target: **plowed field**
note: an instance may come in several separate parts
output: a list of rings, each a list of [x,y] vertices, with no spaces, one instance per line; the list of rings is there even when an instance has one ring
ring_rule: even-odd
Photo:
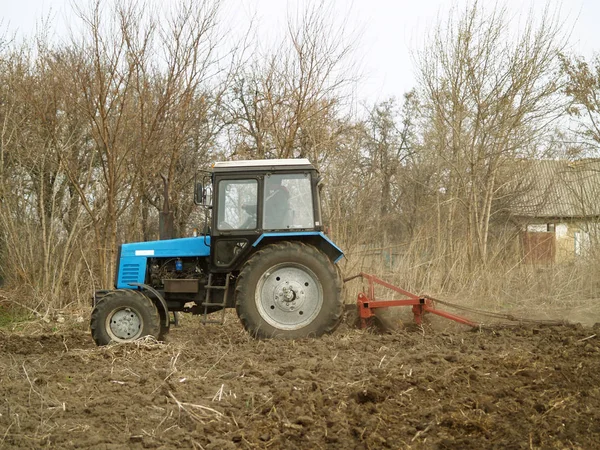
[[[599,448],[600,442],[600,327],[565,326],[500,328],[474,331],[459,327],[404,330],[386,336],[342,326],[330,337],[297,341],[256,341],[248,337],[232,314],[224,326],[201,326],[195,318],[186,318],[181,327],[172,329],[165,344],[150,341],[96,348],[85,329],[24,334],[0,332],[0,448],[83,448],[108,449],[175,448],[217,449],[251,448],[320,449],[437,448],[441,449],[522,448]]]

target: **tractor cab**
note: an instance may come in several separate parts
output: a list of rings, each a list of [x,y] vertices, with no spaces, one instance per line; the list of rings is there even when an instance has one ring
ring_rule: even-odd
[[[212,269],[217,272],[227,272],[236,269],[256,247],[260,240],[296,236],[310,239],[311,235],[323,236],[319,192],[320,177],[318,171],[307,159],[281,160],[270,160],[232,161],[215,163],[212,172],[196,190],[197,202],[212,209],[210,221],[211,263]]]

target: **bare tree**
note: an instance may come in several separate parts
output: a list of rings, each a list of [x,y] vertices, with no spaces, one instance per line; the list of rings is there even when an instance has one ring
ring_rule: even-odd
[[[561,112],[560,81],[556,76],[558,69],[558,57],[565,44],[563,31],[556,15],[546,9],[541,19],[531,15],[517,34],[504,6],[488,11],[478,2],[474,2],[458,17],[452,16],[435,30],[427,47],[416,56],[426,114],[431,125],[426,134],[426,147],[431,149],[438,164],[438,216],[440,247],[446,245],[447,254],[454,255],[453,246],[461,234],[466,233],[469,259],[474,263],[486,263],[491,220],[494,213],[494,201],[505,181],[498,178],[502,168],[515,162],[517,157],[528,157]]]
[[[141,33],[135,29],[125,30],[128,53],[135,62],[134,68],[137,126],[132,130],[139,141],[138,153],[145,164],[136,164],[132,169],[138,174],[134,208],[139,208],[141,213],[141,238],[147,240],[151,238],[148,221],[150,205],[159,211],[162,192],[159,173],[164,173],[169,183],[171,203],[178,221],[177,231],[182,231],[191,211],[191,181],[196,170],[208,164],[208,151],[221,127],[213,120],[209,120],[209,115],[221,99],[224,83],[218,77],[216,46],[219,39],[216,29],[216,23],[219,10],[219,3],[190,1],[174,7],[170,18],[165,22],[151,22],[143,34],[143,39],[136,39]],[[163,55],[163,68],[150,58],[152,53]],[[133,221],[140,218],[140,214],[131,214]],[[131,230],[140,228],[132,222]],[[153,48],[151,43],[158,38]]]
[[[78,181],[80,166],[68,173],[92,222],[101,285],[108,286],[113,277],[119,232],[125,237],[141,230],[140,238],[150,238],[149,227],[150,205],[159,208],[159,173],[164,172],[176,192],[182,191],[181,187],[190,184],[194,171],[203,159],[214,133],[206,124],[208,103],[215,99],[206,95],[211,69],[215,62],[214,49],[215,45],[214,30],[218,9],[217,3],[190,0],[173,8],[166,22],[159,22],[152,9],[133,3],[119,3],[111,15],[102,10],[103,3],[97,0],[90,11],[78,11],[88,33],[86,38],[73,40],[65,72],[71,74],[73,83],[82,100],[76,104],[89,127],[91,158],[87,178]],[[175,207],[182,228],[190,211],[180,207],[179,195],[170,202]],[[164,63],[153,60],[155,54],[164,55]]]
[[[416,110],[415,93],[411,92],[405,95],[402,111],[398,110],[395,98],[375,105],[369,113],[369,117],[366,121],[367,133],[366,148],[372,171],[378,174],[378,178],[380,182],[381,194],[379,212],[382,219],[386,220],[395,199],[401,196],[399,192],[393,192],[393,188],[402,167],[406,164],[413,153],[416,139],[414,126]]]
[[[348,41],[344,27],[334,25],[332,11],[321,4],[314,4],[297,16],[288,20],[287,36],[274,51],[256,51],[258,58],[239,74],[230,95],[229,120],[235,125],[232,131],[232,142],[235,154],[244,157],[269,158],[307,157],[317,164],[323,161],[328,146],[340,130],[335,127],[345,89],[353,79],[348,59],[354,44]]]
[[[596,56],[589,62],[578,56],[561,55],[562,71],[566,78],[565,92],[571,101],[569,105],[568,112],[572,118],[575,126],[573,142],[570,146],[570,156],[588,156],[597,157],[600,140],[600,57]]]
[[[34,47],[25,45],[10,51],[10,63],[4,66],[2,85],[7,88],[3,95],[3,109],[2,157],[3,175],[1,181],[3,197],[0,219],[6,244],[7,264],[2,266],[10,283],[27,286],[33,290],[35,298],[44,298],[46,307],[59,307],[69,302],[65,292],[75,292],[80,287],[76,279],[81,273],[77,271],[77,252],[83,224],[78,204],[78,196],[73,196],[73,186],[65,175],[59,155],[62,149],[72,144],[73,133],[80,129],[74,123],[74,114],[69,112],[66,101],[71,91],[64,81],[54,55],[48,48],[42,36],[37,36]]]

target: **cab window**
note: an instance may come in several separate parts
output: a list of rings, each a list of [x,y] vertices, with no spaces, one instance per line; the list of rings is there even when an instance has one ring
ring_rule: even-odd
[[[311,183],[310,175],[306,174],[283,174],[281,175],[269,175],[265,177],[263,223],[263,229],[302,229],[314,227],[314,216]]]
[[[230,230],[251,230],[257,228],[257,211],[258,189],[258,183],[256,179],[250,179],[246,180],[220,180],[218,187],[219,193],[218,206],[217,229],[221,231]]]

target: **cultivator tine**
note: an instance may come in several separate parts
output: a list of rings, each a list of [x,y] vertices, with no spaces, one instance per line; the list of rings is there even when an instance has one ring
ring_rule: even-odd
[[[430,313],[473,327],[478,327],[478,324],[464,317],[436,309],[434,300],[426,296],[419,296],[387,282],[371,274],[361,273],[345,279],[344,283],[359,278],[368,281],[367,293],[363,292],[358,294],[357,301],[358,315],[360,319],[360,327],[365,329],[375,315],[375,310],[399,306],[411,306],[415,324],[421,325],[424,314]],[[375,297],[375,286],[378,285],[403,295],[407,299],[380,300]]]

